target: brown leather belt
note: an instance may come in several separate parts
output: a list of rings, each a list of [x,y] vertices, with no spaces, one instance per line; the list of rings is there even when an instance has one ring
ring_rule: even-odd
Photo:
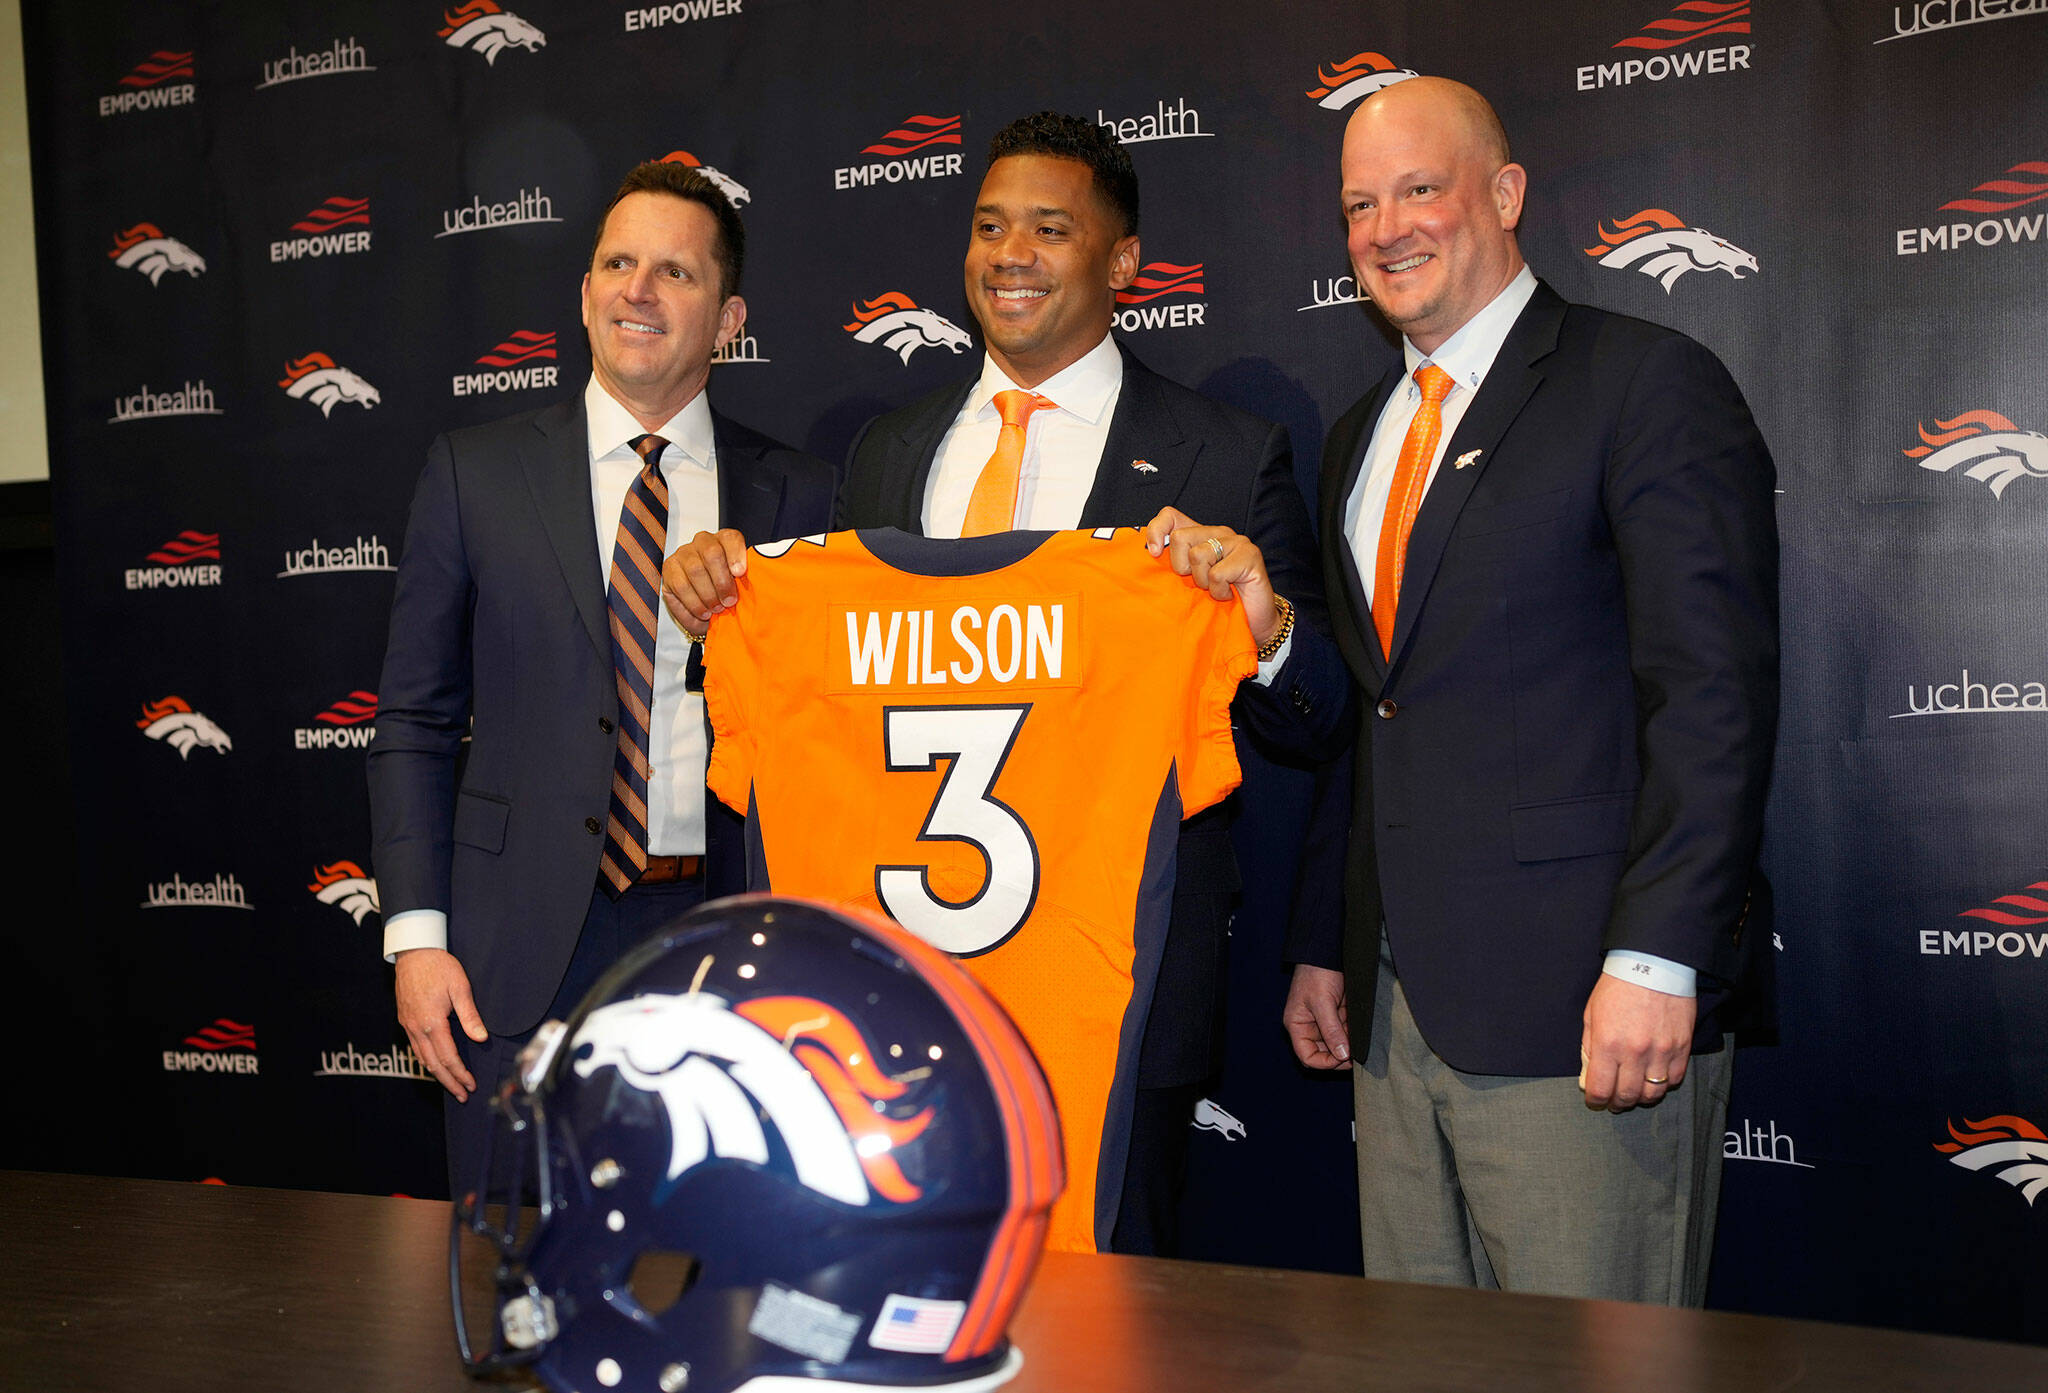
[[[635,884],[644,885],[666,884],[693,879],[701,872],[703,859],[700,855],[673,856],[649,855],[645,871],[638,878]]]

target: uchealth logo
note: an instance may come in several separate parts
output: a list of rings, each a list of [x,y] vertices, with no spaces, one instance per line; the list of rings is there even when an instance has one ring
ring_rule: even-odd
[[[1997,713],[2048,713],[2048,685],[2040,681],[2018,681],[1973,679],[1969,668],[1962,668],[1960,680],[1907,685],[1906,710],[1893,714],[1892,719],[1912,717]]]
[[[166,272],[175,271],[196,278],[207,270],[206,261],[188,246],[166,235],[154,224],[142,221],[118,234],[109,256],[119,268],[134,270],[147,277],[153,285],[158,284]]]
[[[1812,1164],[1798,1161],[1792,1136],[1779,1131],[1773,1118],[1760,1125],[1745,1118],[1737,1122],[1733,1129],[1724,1130],[1723,1158],[1731,1160],[1779,1164],[1808,1169],[1815,1168]]]
[[[1111,118],[1099,107],[1097,124],[1107,129],[1122,144],[1144,143],[1160,140],[1213,137],[1214,132],[1202,129],[1200,112],[1191,106],[1184,96],[1177,96],[1171,106],[1163,99],[1155,102],[1155,111],[1135,117]]]
[[[931,310],[920,307],[901,291],[889,291],[874,299],[860,302],[853,307],[854,320],[841,327],[862,343],[877,344],[897,353],[906,365],[915,351],[930,347],[944,347],[957,355],[972,345],[970,333]]]
[[[1932,430],[1925,422],[1917,426],[1921,444],[1901,451],[1924,469],[1944,473],[1961,469],[1962,476],[1985,484],[2001,500],[2005,489],[2019,478],[2048,478],[2048,437],[2037,431],[2024,431],[1997,411],[1982,409],[1965,412],[1951,419],[1935,419]]]
[[[294,748],[300,750],[331,749],[363,749],[375,736],[374,720],[377,713],[377,694],[357,688],[314,716],[312,726],[297,728],[293,733]]]
[[[1998,176],[1977,184],[1969,193],[1939,205],[1939,211],[1990,216],[1958,219],[1929,227],[1901,228],[1895,233],[1895,252],[1898,256],[2043,242],[2048,208],[2025,214],[2017,210],[2048,200],[2048,161],[2021,161]]]
[[[1915,0],[1914,3],[1893,6],[1893,32],[1872,41],[1877,44],[1910,37],[1942,32],[1951,28],[2001,20],[2048,15],[2048,0]]]
[[[366,50],[351,37],[334,40],[327,49],[301,54],[294,45],[283,58],[262,62],[262,81],[255,85],[258,90],[293,81],[343,74],[376,71],[375,66],[368,63]]]
[[[758,338],[743,331],[713,352],[709,361],[715,364],[744,364],[767,363],[773,360],[763,355]]]
[[[291,230],[305,235],[269,243],[269,258],[272,263],[341,254],[358,254],[371,250],[370,204],[368,199],[337,195],[328,198],[291,225]],[[359,225],[360,231],[344,230]]]
[[[1362,295],[1354,274],[1347,274],[1312,281],[1310,303],[1297,307],[1297,313],[1343,305],[1369,303],[1369,297]]]
[[[185,699],[176,695],[168,695],[143,707],[142,717],[134,723],[148,738],[162,742],[179,753],[181,759],[188,758],[194,747],[203,747],[224,754],[232,750],[231,740],[222,728],[202,713],[195,711]]]
[[[962,117],[958,115],[946,116],[915,114],[860,152],[881,157],[876,161],[837,168],[834,172],[834,189],[843,190],[876,184],[928,179],[960,174],[964,157],[943,148],[961,146]]]
[[[352,542],[342,545],[324,545],[316,538],[308,546],[284,552],[284,568],[276,573],[276,578],[289,578],[327,573],[365,571],[392,572],[395,568],[388,548],[374,533],[366,538],[359,535]]]
[[[395,1044],[383,1051],[360,1052],[351,1041],[338,1050],[319,1052],[319,1066],[314,1072],[315,1077],[346,1076],[404,1079],[434,1083],[433,1077],[408,1045]]]
[[[1203,263],[1181,264],[1162,261],[1147,263],[1140,268],[1130,286],[1116,293],[1115,326],[1125,333],[1149,329],[1203,327],[1207,301],[1196,298],[1205,294]]]
[[[277,383],[291,398],[308,401],[318,406],[324,416],[330,416],[334,405],[345,402],[357,404],[368,410],[382,400],[377,390],[355,372],[339,365],[325,352],[314,352],[288,362],[285,377]]]
[[[1320,68],[1318,72],[1319,85],[1306,91],[1304,95],[1317,101],[1319,107],[1338,111],[1389,85],[1418,75],[1415,70],[1400,67],[1383,54],[1373,51],[1362,51],[1332,66]]]
[[[1946,1124],[1951,1141],[1933,1143],[1933,1149],[1948,1156],[1951,1162],[1966,1169],[1994,1176],[2017,1189],[2030,1207],[2048,1186],[2048,1135],[2025,1118],[2010,1114],[1999,1114],[1979,1120],[1965,1119],[1960,1130],[1952,1120]]]
[[[221,579],[219,534],[184,530],[147,555],[146,559],[153,564],[147,567],[127,569],[124,574],[125,588],[130,590],[219,586]]]
[[[1959,929],[1932,929],[1920,931],[1918,944],[1921,955],[2041,960],[2048,951],[2048,881],[2035,881],[2020,890],[1996,897],[1990,904],[1966,908],[1955,917],[1978,921],[1978,926]]]
[[[521,330],[516,331],[477,358],[475,364],[486,371],[455,374],[451,381],[451,392],[456,397],[481,395],[557,386],[557,334],[553,331]]]
[[[368,913],[381,913],[375,881],[356,863],[349,860],[341,860],[329,865],[316,866],[313,881],[306,887],[320,903],[335,907],[349,914],[359,927]]]
[[[124,423],[172,416],[221,414],[212,391],[201,378],[186,381],[181,387],[161,392],[152,391],[145,383],[132,393],[114,398],[114,413],[107,423]]]
[[[679,149],[661,157],[661,163],[677,163],[696,170],[712,182],[736,208],[750,201],[750,191],[736,180],[715,167],[705,164],[688,151]]]
[[[1751,9],[1747,0],[1683,0],[1667,13],[1646,23],[1641,29],[1613,43],[1612,49],[1651,55],[1646,57],[1629,56],[1610,62],[1576,67],[1575,84],[1579,92],[1626,85],[1639,81],[1660,82],[1750,69],[1751,44],[1704,45],[1704,41],[1727,35],[1749,34]]]
[[[162,1052],[163,1068],[170,1072],[193,1072],[255,1074],[259,1072],[254,1025],[221,1017],[183,1038],[182,1043],[190,1048],[186,1050],[166,1050]]]
[[[538,28],[515,14],[504,10],[492,0],[468,0],[463,5],[444,11],[444,26],[436,32],[451,47],[471,49],[493,65],[497,56],[509,47],[535,52],[546,44],[545,36]]]
[[[1679,278],[1693,271],[1722,271],[1738,281],[1759,270],[1757,259],[1747,251],[1702,228],[1688,226],[1681,218],[1661,208],[1648,208],[1599,228],[1600,244],[1583,250],[1605,268],[1636,271],[1658,281],[1668,295]]]
[[[487,205],[482,202],[480,195],[473,195],[471,205],[447,209],[442,214],[443,230],[435,234],[436,239],[457,234],[514,226],[561,221],[553,212],[551,199],[536,185],[533,189],[519,188],[515,198]]]
[[[211,877],[187,881],[175,873],[169,880],[148,884],[140,907],[145,909],[192,908],[254,910],[245,888],[233,874],[216,874]]]
[[[119,114],[189,104],[195,99],[195,86],[190,82],[178,82],[173,79],[194,77],[194,54],[190,51],[157,50],[117,82],[121,92],[101,96],[98,100],[99,115],[104,118]]]
[[[742,13],[742,0],[671,0],[671,3],[629,8],[624,13],[624,32],[636,32],[708,19],[736,16]]]

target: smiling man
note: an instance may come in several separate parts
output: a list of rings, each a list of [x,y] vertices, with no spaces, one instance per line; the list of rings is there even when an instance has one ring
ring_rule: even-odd
[[[446,1088],[451,1192],[474,1186],[491,1096],[537,1023],[565,1013],[624,949],[711,893],[742,888],[739,824],[705,798],[706,734],[701,698],[685,679],[687,640],[658,603],[661,560],[681,539],[727,524],[766,538],[817,531],[829,522],[831,468],[713,412],[706,395],[711,355],[742,329],[744,233],[737,211],[701,172],[652,161],[629,174],[603,215],[580,296],[594,371],[579,397],[437,439],[415,496],[393,602],[376,737],[368,752],[375,860],[400,1019],[420,1060]]]

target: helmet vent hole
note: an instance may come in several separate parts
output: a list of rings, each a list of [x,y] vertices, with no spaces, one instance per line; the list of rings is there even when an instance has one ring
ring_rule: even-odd
[[[696,1281],[700,1265],[695,1257],[685,1253],[669,1251],[647,1251],[639,1254],[627,1279],[627,1285],[636,1304],[651,1315],[660,1316],[676,1303]]]

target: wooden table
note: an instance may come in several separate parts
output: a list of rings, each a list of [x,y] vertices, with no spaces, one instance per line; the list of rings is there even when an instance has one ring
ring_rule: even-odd
[[[1926,1390],[2048,1390],[2048,1349],[1779,1319],[1384,1283],[1355,1278],[1147,1259],[1048,1255],[1011,1333],[1027,1356],[1014,1393],[1208,1393],[1212,1390],[1597,1391]],[[0,1172],[0,1389],[29,1393],[476,1393],[454,1353],[445,1282],[448,1205],[436,1201]]]

